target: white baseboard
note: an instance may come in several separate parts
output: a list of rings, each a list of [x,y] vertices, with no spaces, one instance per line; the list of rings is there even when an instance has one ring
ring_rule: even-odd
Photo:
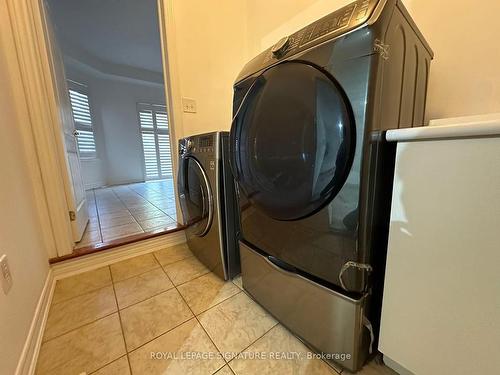
[[[184,231],[179,231],[157,237],[105,250],[101,252],[87,255],[58,263],[52,265],[53,276],[55,280],[64,278],[81,273],[102,267],[116,262],[156,251],[166,247],[178,244],[185,243],[186,239]]]
[[[31,375],[35,373],[36,365],[45,327],[54,290],[55,282],[52,270],[50,268],[43,288],[35,310],[33,319],[16,370],[15,375]]]
[[[85,190],[88,190],[100,188],[105,186],[105,183],[103,182],[92,182],[94,183],[85,184]]]

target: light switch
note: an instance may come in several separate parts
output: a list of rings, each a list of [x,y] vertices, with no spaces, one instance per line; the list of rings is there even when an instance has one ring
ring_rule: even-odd
[[[183,112],[191,113],[195,113],[197,112],[196,105],[196,100],[191,98],[183,97],[182,100]]]
[[[13,281],[12,280],[12,276],[10,272],[10,269],[8,264],[7,255],[3,254],[0,258],[0,274],[2,281],[2,287],[4,294],[8,294],[12,286]]]

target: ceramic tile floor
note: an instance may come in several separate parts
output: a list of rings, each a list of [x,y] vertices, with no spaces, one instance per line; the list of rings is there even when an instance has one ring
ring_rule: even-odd
[[[140,256],[58,281],[56,285],[37,364],[36,374],[98,374],[102,375],[209,374],[227,375],[278,374],[339,374],[336,370],[319,359],[297,359],[279,360],[269,358],[271,352],[296,352],[305,357],[309,351],[303,344],[268,314],[241,289],[241,277],[229,282],[223,282],[196,260],[185,244],[165,248],[155,253]],[[364,375],[394,374],[389,369],[371,362],[359,374]],[[243,351],[247,357],[238,356]],[[268,353],[265,359],[261,353]]]
[[[80,242],[76,244],[76,249],[106,242],[133,235],[172,227],[177,225],[173,180],[164,180],[115,186],[87,191],[87,198],[90,220]]]

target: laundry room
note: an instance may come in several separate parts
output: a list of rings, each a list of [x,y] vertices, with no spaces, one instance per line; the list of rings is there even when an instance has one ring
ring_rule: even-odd
[[[500,67],[500,24],[486,17],[500,12],[499,1],[363,0],[144,0],[0,0],[0,144],[2,181],[0,199],[0,375],[49,374],[101,375],[214,374],[223,375],[294,374],[427,375],[500,373],[500,282],[497,232],[500,219]]]

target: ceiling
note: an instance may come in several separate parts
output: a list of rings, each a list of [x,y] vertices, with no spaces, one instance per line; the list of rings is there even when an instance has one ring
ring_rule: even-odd
[[[89,61],[99,61],[101,65],[106,64],[145,70],[161,74],[162,70],[161,49],[156,0],[47,0],[49,13],[54,26],[57,38],[64,54],[82,60],[87,56]]]

